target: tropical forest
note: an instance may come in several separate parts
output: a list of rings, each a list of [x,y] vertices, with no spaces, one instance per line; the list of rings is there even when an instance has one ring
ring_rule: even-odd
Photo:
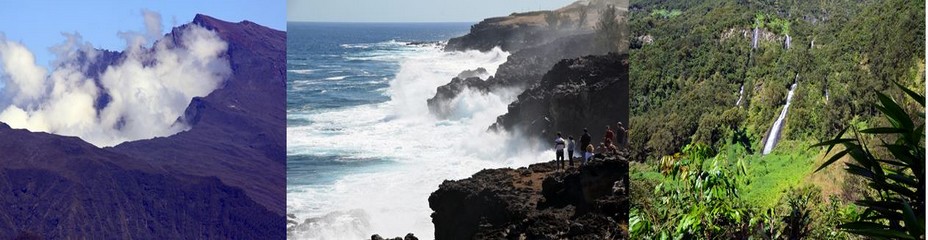
[[[631,0],[629,9],[631,117],[629,127],[630,183],[631,207],[629,230],[631,239],[925,239],[925,120],[925,0],[785,0]]]

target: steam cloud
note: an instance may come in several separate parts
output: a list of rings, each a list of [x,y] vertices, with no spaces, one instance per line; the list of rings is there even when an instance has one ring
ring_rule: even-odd
[[[56,55],[51,72],[36,64],[34,54],[20,43],[8,40],[0,33],[0,82],[4,86],[0,98],[0,122],[5,122],[12,127],[79,137],[97,146],[111,146],[127,141],[171,135],[190,128],[185,123],[178,120],[193,97],[207,95],[218,87],[231,73],[228,60],[222,57],[227,49],[227,45],[216,33],[192,23],[181,30],[180,34],[161,36],[161,15],[155,12],[142,10],[146,32],[119,32],[119,36],[126,40],[127,47],[117,60],[110,63],[98,74],[91,73],[93,64],[103,60],[107,52],[95,49],[78,34],[63,34],[67,40],[61,44],[48,49]]]

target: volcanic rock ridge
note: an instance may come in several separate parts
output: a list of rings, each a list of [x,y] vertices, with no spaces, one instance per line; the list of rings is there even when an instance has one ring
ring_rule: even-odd
[[[216,238],[283,239],[285,222],[285,77],[286,33],[246,21],[233,23],[198,14],[191,23],[174,28],[166,37],[179,37],[185,27],[195,24],[216,32],[229,46],[225,56],[231,65],[232,74],[221,87],[204,97],[195,97],[179,120],[190,126],[189,130],[171,136],[123,143],[113,147],[98,148],[78,138],[14,129],[0,122],[0,207],[0,240],[18,237],[111,239],[116,238],[164,239],[192,238],[211,239]],[[92,64],[84,68],[88,77],[97,75],[110,64],[121,61],[123,53],[103,51]],[[96,101],[98,106],[106,105],[106,96]]]

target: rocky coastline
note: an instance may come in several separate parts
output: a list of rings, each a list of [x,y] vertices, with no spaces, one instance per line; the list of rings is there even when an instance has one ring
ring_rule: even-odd
[[[593,132],[598,132],[607,125],[613,126],[620,121],[627,125],[629,116],[629,102],[628,55],[611,53],[606,55],[594,55],[562,60],[543,76],[541,81],[519,95],[517,100],[509,105],[507,113],[497,118],[497,122],[490,127],[491,130],[502,130],[526,133],[528,137],[553,137],[556,132],[566,130],[574,130],[579,133],[579,129],[588,128]]]
[[[592,23],[579,21],[581,11],[595,12],[616,1],[592,1],[579,1],[559,10],[512,14],[511,16],[487,19],[473,26],[469,34],[448,41],[445,51],[479,50],[486,51],[496,47],[512,53],[492,76],[479,70],[465,70],[447,84],[437,88],[436,95],[426,101],[431,113],[438,118],[450,118],[455,111],[452,101],[467,90],[486,94],[516,93],[518,97],[488,130],[515,132],[531,139],[549,138],[557,131],[578,131],[588,127],[592,133],[601,133],[606,125],[613,126],[618,122],[628,123],[629,103],[628,55],[624,53],[610,53],[596,47],[596,35]],[[621,151],[585,165],[559,169],[553,161],[540,163],[521,168],[485,169],[464,180],[445,180],[429,198],[436,239],[627,239],[629,206],[627,193],[628,177],[627,152]],[[555,29],[551,23],[566,22],[576,25],[560,24]],[[558,16],[555,21],[545,20],[549,15]],[[382,239],[376,234],[371,239]]]
[[[628,199],[626,192],[628,180],[628,162],[622,153],[596,160],[583,167],[574,167],[562,170],[552,161],[515,169],[488,169],[480,171],[469,178],[454,181],[446,180],[429,198],[429,205],[434,211],[435,239],[627,239]]]

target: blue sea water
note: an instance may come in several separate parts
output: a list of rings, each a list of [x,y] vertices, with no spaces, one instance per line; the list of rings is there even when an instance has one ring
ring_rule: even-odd
[[[399,66],[398,57],[402,54],[413,50],[417,47],[406,45],[412,42],[431,42],[442,41],[466,33],[470,24],[465,23],[307,23],[288,23],[288,109],[303,111],[313,109],[336,108],[388,101],[388,97],[376,90],[387,87],[387,80],[393,78]]]
[[[305,126],[313,124],[304,115],[328,109],[336,109],[354,106],[386,102],[391,98],[382,92],[389,84],[389,80],[394,78],[399,66],[399,56],[419,50],[418,46],[411,46],[406,43],[419,42],[433,42],[442,41],[466,33],[470,23],[316,23],[292,22],[288,24],[287,91],[288,126]],[[351,156],[344,156],[336,154],[288,154],[288,183],[296,185],[321,184],[332,181],[345,172],[379,164],[378,161],[352,161]],[[334,132],[339,129],[327,129]]]
[[[437,119],[428,112],[426,100],[434,95],[437,87],[447,83],[461,71],[483,67],[493,74],[499,65],[505,62],[509,54],[498,49],[489,51],[443,52],[441,43],[412,44],[416,42],[439,42],[465,34],[471,23],[413,23],[409,24],[379,23],[288,23],[287,103],[288,107],[288,174],[288,213],[296,215],[300,222],[310,219],[299,231],[291,232],[291,237],[302,239],[364,239],[375,233],[385,236],[402,236],[411,231],[424,239],[430,239],[433,232],[427,198],[443,180],[464,178],[484,168],[524,165],[538,157],[538,152],[500,146],[514,138],[506,133],[489,133],[485,131],[514,99],[515,93],[500,92],[491,94],[467,92],[451,102],[458,109],[450,119]]]

